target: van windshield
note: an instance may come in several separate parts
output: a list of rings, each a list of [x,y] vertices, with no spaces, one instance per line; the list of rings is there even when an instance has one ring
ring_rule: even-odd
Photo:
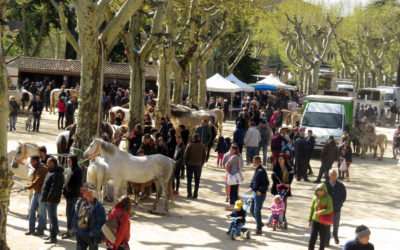
[[[385,96],[386,100],[394,100],[394,93],[385,93]]]
[[[328,128],[337,129],[337,128],[341,129],[342,127],[342,115],[338,114],[329,113],[313,112],[305,112],[302,125],[305,126],[311,127]]]

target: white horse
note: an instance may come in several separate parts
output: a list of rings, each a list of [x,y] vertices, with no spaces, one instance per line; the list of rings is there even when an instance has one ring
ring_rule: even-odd
[[[113,144],[106,142],[99,138],[95,138],[84,153],[85,157],[93,158],[99,154],[103,156],[109,167],[110,178],[114,181],[114,201],[117,199],[119,190],[122,183],[123,182],[146,183],[153,180],[155,181],[157,193],[155,201],[150,212],[155,211],[162,193],[165,193],[165,211],[168,212],[168,208],[170,193],[171,193],[170,186],[173,177],[174,169],[174,161],[167,157],[159,154],[146,156],[137,157],[130,154],[119,149]]]
[[[113,124],[115,123],[115,118],[119,112],[122,116],[122,120],[125,121],[129,122],[130,118],[130,116],[129,109],[118,106],[113,106],[109,111],[110,119],[110,123]]]
[[[22,109],[20,110],[24,110],[25,106],[29,105],[30,103],[33,99],[33,95],[28,91],[24,89],[20,90],[7,90],[8,96],[14,96],[17,103],[20,104]]]
[[[107,194],[106,187],[107,182],[110,180],[109,167],[109,166],[104,160],[102,157],[97,157],[95,161],[91,162],[87,170],[86,180],[94,185],[98,194],[100,198],[100,202],[104,203],[104,194]]]
[[[24,180],[31,181],[34,169],[30,164],[30,157],[37,154],[38,146],[34,144],[28,143],[23,143],[18,142],[19,144],[16,150],[10,151],[8,154],[8,158],[9,168],[15,176]],[[29,206],[33,195],[33,189],[28,191]]]
[[[54,89],[53,89],[50,94],[50,115],[51,113],[55,114],[55,108],[57,101],[58,103],[58,98],[62,91],[58,88]],[[66,94],[68,90],[71,94],[73,96],[77,98],[78,98],[79,92],[78,90],[72,89],[64,89],[64,91]]]

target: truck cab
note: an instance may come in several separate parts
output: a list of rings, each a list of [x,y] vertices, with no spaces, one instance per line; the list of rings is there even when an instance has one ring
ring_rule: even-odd
[[[329,136],[333,136],[337,144],[339,144],[342,135],[351,131],[352,126],[354,105],[354,101],[352,97],[326,96],[315,95],[305,96],[302,122],[301,125],[307,128],[305,129],[307,130],[311,129],[315,138],[315,149],[321,150],[325,144]]]

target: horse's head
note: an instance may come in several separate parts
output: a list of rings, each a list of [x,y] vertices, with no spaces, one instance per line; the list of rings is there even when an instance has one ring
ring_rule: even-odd
[[[21,166],[25,165],[25,161],[26,161],[28,157],[27,152],[27,148],[26,144],[23,144],[19,142],[17,143],[19,144],[16,149],[16,153],[13,158],[11,165],[14,168],[18,168],[20,164]]]
[[[102,141],[102,139],[98,138],[94,138],[93,140],[87,149],[84,153],[83,156],[89,158],[95,158],[99,153],[100,148]]]

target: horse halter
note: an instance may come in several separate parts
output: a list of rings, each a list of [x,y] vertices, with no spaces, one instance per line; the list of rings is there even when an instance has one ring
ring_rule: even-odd
[[[99,143],[96,148],[96,150],[92,153],[88,155],[88,158],[93,159],[98,155],[98,152],[100,147],[100,143]]]
[[[14,159],[17,163],[21,165],[25,165],[26,164],[22,161],[24,161],[28,158],[26,154],[27,154],[27,148],[26,143],[22,144],[24,145],[24,152],[23,156],[19,159],[18,160],[15,156]]]

